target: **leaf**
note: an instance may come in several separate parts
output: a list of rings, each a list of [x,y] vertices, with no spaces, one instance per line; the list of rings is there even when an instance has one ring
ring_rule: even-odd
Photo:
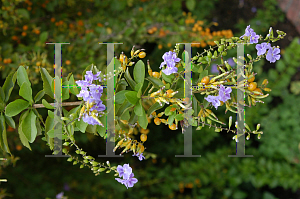
[[[138,118],[138,117],[133,111],[132,113],[129,120],[128,121],[129,124],[133,125],[137,122]]]
[[[26,19],[30,19],[30,14],[29,13],[26,9],[22,8],[14,10],[16,11],[17,15],[19,15]]]
[[[20,87],[21,87],[24,82],[28,83],[31,87],[31,84],[28,78],[27,72],[26,71],[24,67],[23,66],[19,66],[18,70],[17,71],[17,82]]]
[[[183,120],[184,118],[183,114],[179,114],[175,116],[175,119],[179,121]]]
[[[0,101],[4,103],[5,99],[5,95],[3,90],[1,86],[0,87]]]
[[[29,105],[29,102],[26,101],[22,99],[18,99],[8,104],[5,110],[5,115],[9,116],[10,117],[14,116],[18,114],[22,111],[26,109]]]
[[[20,139],[23,145],[29,149],[30,150],[32,150],[29,143],[27,138],[25,136],[22,130],[22,126],[20,122],[19,126],[18,131]]]
[[[63,101],[67,99],[69,99],[70,95],[69,97],[69,83],[70,82],[66,81],[62,83],[62,87],[63,85],[62,90],[62,101]]]
[[[50,109],[54,109],[54,107],[48,103],[45,99],[42,99],[42,104],[46,107],[44,108]]]
[[[135,65],[133,73],[134,77],[134,80],[137,82],[135,83],[139,83],[143,84],[145,76],[145,66],[142,60],[139,60]]]
[[[41,43],[45,43],[48,37],[48,33],[49,32],[45,31],[41,33],[39,39]]]
[[[167,75],[163,73],[162,74],[162,75],[162,76],[165,81],[171,83],[173,83],[173,80],[175,76],[173,75],[175,74]]]
[[[160,104],[156,102],[157,103],[155,103],[148,109],[147,114],[148,115],[150,115],[155,111],[161,108],[163,108],[165,103],[163,102],[162,101],[162,106],[158,105]]]
[[[10,117],[6,115],[3,116],[5,116],[5,120],[7,124],[11,127],[15,129],[15,121]]]
[[[104,116],[100,117],[100,119],[101,123],[105,126],[103,127],[99,125],[97,125],[97,131],[100,136],[104,138],[106,134],[107,127],[106,120],[107,119],[106,116]]]
[[[195,7],[196,3],[195,4],[195,0],[187,0],[186,3],[186,5],[189,10],[189,11],[193,11]]]
[[[24,82],[21,86],[20,90],[19,91],[19,95],[23,97],[26,100],[31,103],[32,101],[32,89],[30,85],[26,82]]]
[[[148,124],[148,120],[145,112],[143,109],[143,112],[142,116],[138,116],[138,122],[140,126],[144,129],[147,129]]]
[[[49,137],[50,138],[54,138],[55,137],[53,128],[52,130],[48,131],[47,134]]]
[[[136,104],[138,100],[137,93],[136,91],[127,91],[129,92],[125,93],[125,96],[128,101],[129,103],[130,101],[130,103],[135,105]]]
[[[53,79],[49,74],[47,70],[45,68],[41,68],[40,70],[43,82],[43,88],[46,94],[50,96],[53,100],[54,98],[54,93],[52,91],[51,87]]]
[[[33,143],[37,135],[37,128],[35,124],[36,119],[36,115],[32,112],[34,111],[30,111],[28,115],[25,118],[22,123],[22,130],[25,136],[31,144],[32,143]]]
[[[140,98],[142,94],[142,90],[143,84],[142,83],[138,83],[137,85],[136,83],[135,90],[136,92],[137,90],[137,97]]]
[[[130,91],[127,90],[123,90],[121,91],[117,93],[116,92],[115,99],[115,103],[118,104],[122,104],[126,98],[125,95],[125,94]]]
[[[46,91],[42,90],[38,92],[34,98],[34,102],[36,103],[37,102],[44,96],[45,92]]]
[[[118,110],[115,111],[117,112],[116,116],[120,116],[124,113],[126,109],[133,106],[133,104],[132,104],[126,100],[125,102],[124,100],[124,102]]]
[[[52,118],[54,118],[54,113],[52,111],[48,110],[48,115]]]
[[[174,111],[173,114],[168,117],[168,124],[171,125],[172,125],[175,118],[176,114]]]
[[[184,91],[185,92],[184,88],[180,88],[176,91],[178,91],[178,93],[174,95],[174,98],[184,98],[184,93],[185,95]]]
[[[79,119],[81,120],[76,122],[76,127],[83,133],[85,133],[85,131],[88,125],[88,123],[84,122],[83,119]]]
[[[158,89],[163,86],[165,85],[163,83],[160,79],[153,77],[150,76],[145,79],[149,81],[154,85],[154,87]]]
[[[143,107],[142,104],[141,100],[140,98],[139,103],[138,102],[134,108],[134,111],[136,115],[141,116],[142,116],[144,112],[145,112]]]
[[[3,87],[3,91],[5,95],[5,99],[2,101],[7,102],[14,87],[17,76],[17,73],[15,72],[11,72],[7,77],[4,83]]]
[[[1,113],[0,120],[0,145],[2,149],[3,150],[8,153],[11,154],[11,152],[10,152],[7,140],[6,128],[5,121],[5,117],[4,119],[3,113]]]
[[[69,79],[69,84],[70,82],[69,88],[70,86],[70,92],[75,95],[79,94],[79,91],[75,82],[74,79],[73,75],[71,75]]]
[[[82,77],[84,77],[87,71],[91,71],[93,69],[93,65],[92,64],[88,66],[87,67],[84,71],[83,70]]]
[[[136,83],[132,78],[129,72],[128,68],[127,67],[125,74],[125,78],[132,89],[134,90],[134,89],[136,85]]]

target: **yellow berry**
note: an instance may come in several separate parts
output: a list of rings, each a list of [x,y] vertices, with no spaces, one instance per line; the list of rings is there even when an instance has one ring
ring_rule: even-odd
[[[166,94],[168,95],[166,96],[170,96],[170,94],[174,92],[172,89],[168,89],[170,90],[167,90]]]
[[[147,135],[145,134],[141,134],[140,139],[143,143],[144,142],[147,140]]]
[[[255,82],[251,82],[248,87],[249,92],[250,91],[254,91],[257,87],[257,83]]]
[[[152,76],[156,78],[159,78],[160,77],[160,73],[158,72],[152,72]]]
[[[143,58],[147,55],[146,54],[145,52],[140,52],[138,56],[140,57],[138,58]]]
[[[255,80],[255,76],[254,76],[247,81],[249,82],[253,82]],[[250,76],[249,74],[248,78]]]
[[[209,83],[209,78],[210,77],[206,76],[202,78],[201,83],[205,83],[203,84],[205,85]]]
[[[169,128],[172,130],[176,130],[176,124],[173,123],[172,125],[169,125]]]
[[[254,91],[258,92],[262,94],[262,92],[260,88],[256,88]],[[260,94],[256,94],[254,95],[258,95]]]
[[[157,125],[160,125],[161,124],[161,120],[157,117],[154,119],[154,123]]]

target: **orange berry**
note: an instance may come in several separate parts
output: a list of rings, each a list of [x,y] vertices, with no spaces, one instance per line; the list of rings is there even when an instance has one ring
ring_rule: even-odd
[[[11,63],[12,61],[9,57],[7,60],[7,63]]]
[[[71,63],[71,61],[70,60],[66,60],[65,64],[66,62],[66,65],[70,65]]]
[[[147,135],[145,134],[141,134],[140,139],[143,143],[144,142],[147,140]]]
[[[169,128],[172,130],[176,130],[176,124],[173,123],[172,125],[169,125]]]
[[[64,22],[61,20],[59,21],[59,25],[63,25]]]
[[[158,46],[159,49],[162,49],[163,47],[160,43]]]
[[[77,22],[79,26],[83,26],[84,24],[82,20],[80,20]]]
[[[28,26],[26,25],[25,26],[24,24],[23,29],[25,32],[28,28]]]
[[[203,84],[205,85],[209,83],[209,78],[210,77],[206,76],[202,78],[201,83],[205,83]]]
[[[156,78],[159,78],[160,77],[160,73],[158,72],[152,72],[152,76]]]
[[[16,40],[14,41],[18,40],[18,37],[17,36],[12,36],[12,40]]]
[[[29,5],[29,7],[27,7],[27,10],[30,11],[32,9]]]
[[[35,30],[35,34],[40,34],[40,30]]]
[[[50,20],[52,23],[55,22],[55,18],[53,16]]]
[[[17,145],[16,148],[16,150],[20,151],[22,148],[22,146],[21,145]]]
[[[141,7],[139,7],[139,11],[143,11],[143,8]]]
[[[140,52],[138,56],[140,57],[138,58],[143,58],[147,55],[146,54],[145,52]]]
[[[99,23],[97,23],[97,26],[102,27],[103,27],[103,24]]]
[[[80,11],[76,14],[79,16],[83,15],[82,14]]]
[[[170,89],[166,91],[167,96],[171,96],[169,95],[174,92],[172,89]]]
[[[248,79],[248,82],[253,82],[255,80],[255,76],[251,77],[253,78]],[[248,78],[250,76],[249,74]]]
[[[260,92],[262,94],[263,94],[261,89],[259,88],[257,88],[253,91]],[[253,94],[256,95],[260,95],[258,94]]]
[[[39,60],[37,63],[36,61],[36,66],[40,66],[41,64],[41,62]]]
[[[22,35],[24,37],[28,34],[26,32],[22,32],[21,36]]]
[[[255,82],[251,82],[248,87],[248,90],[251,91],[255,90],[257,87],[257,83]]]
[[[155,33],[157,31],[157,27],[154,27],[152,28]]]
[[[154,123],[157,125],[160,125],[161,124],[161,120],[157,117],[154,119]]]
[[[149,29],[148,32],[149,34],[153,34],[154,33],[153,29]]]

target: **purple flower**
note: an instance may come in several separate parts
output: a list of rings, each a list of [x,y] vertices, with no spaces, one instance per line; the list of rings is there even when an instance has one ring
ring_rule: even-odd
[[[102,86],[98,86],[94,85],[94,86],[89,87],[92,98],[96,101],[100,100],[101,96],[102,96],[103,88]]]
[[[166,52],[162,57],[164,61],[161,63],[160,68],[160,69],[165,65],[167,65],[166,69],[162,70],[166,75],[171,75],[169,74],[176,73],[178,70],[179,69],[174,66],[177,64],[175,63],[180,61],[180,58],[177,58],[177,56],[175,52],[169,51],[170,52]]]
[[[254,31],[252,28],[251,29],[249,24],[245,30],[245,34],[240,37],[241,38],[243,38],[245,36],[249,37]]]
[[[85,80],[90,83],[92,83],[92,81],[100,79],[99,80],[101,79],[97,77],[100,75],[101,71],[99,72],[95,75],[91,72],[93,71],[86,71]]]
[[[225,102],[230,99],[231,99],[230,94],[232,91],[233,90],[229,87],[227,87],[227,88],[222,85],[221,84],[219,91],[219,100],[223,102]]]
[[[70,191],[70,188],[68,184],[66,183],[64,183],[64,190],[69,191]]]
[[[134,179],[134,174],[132,172],[132,168],[128,165],[130,164],[124,164],[123,166],[119,165],[118,164],[117,171],[119,173],[119,177],[123,177],[123,179],[119,178],[115,178],[119,183],[124,184],[127,188],[128,190],[128,187],[133,187],[135,183],[139,182],[138,181],[135,177]]]
[[[91,116],[89,116],[89,115],[85,113],[83,117],[82,118],[84,122],[92,125],[102,125],[100,124],[99,124],[97,120],[96,120]],[[98,114],[97,112],[96,115]]]
[[[250,36],[250,41],[251,45],[253,43],[258,43],[259,35],[258,35],[254,32],[252,32]]]
[[[251,10],[254,14],[257,10],[256,7],[252,7]]]
[[[218,73],[218,69],[216,64],[213,64],[211,69],[211,73]]]
[[[119,173],[119,177],[122,177],[122,175],[124,179],[128,179],[131,173],[132,173],[132,168],[128,165],[130,164],[124,164],[123,166],[119,165],[118,164],[117,171]]]
[[[64,195],[64,192],[60,192],[60,193],[56,195],[56,199],[62,199]]]
[[[233,58],[229,58],[227,61],[230,66],[235,66],[236,63],[234,62]]]
[[[96,110],[100,112],[100,111],[104,111],[106,109],[105,105],[103,105],[101,100],[95,102],[97,103],[90,109],[91,111]]]
[[[133,187],[135,183],[139,182],[138,181],[135,177],[134,179],[134,175],[132,172],[127,180],[126,179],[124,183],[128,190],[128,187]]]
[[[267,50],[269,50],[271,48],[271,44],[269,43],[263,42],[265,43],[258,44],[256,45],[257,53],[258,56],[265,54]]]
[[[274,48],[270,48],[268,51],[266,58],[269,62],[270,60],[270,63],[273,63],[280,59],[280,49],[278,48],[272,47]]]
[[[211,102],[214,107],[215,105],[216,110],[218,107],[218,106],[220,106],[220,104],[221,104],[219,100],[219,96],[215,96],[207,95],[209,96],[203,99],[205,99],[209,102]]]
[[[135,154],[131,155],[133,156],[137,156],[141,162],[144,158],[145,159],[146,158],[142,155],[143,153],[140,154],[138,153]]]

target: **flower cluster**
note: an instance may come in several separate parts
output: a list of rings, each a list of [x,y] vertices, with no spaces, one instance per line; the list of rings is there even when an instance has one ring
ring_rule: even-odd
[[[221,101],[225,103],[227,100],[231,99],[230,94],[232,91],[233,90],[229,87],[227,88],[222,85],[221,85],[219,90],[219,94],[218,96],[214,96],[208,95],[209,96],[203,99],[205,99],[209,102],[211,102],[213,106],[217,109],[217,107],[221,105]]]
[[[164,54],[162,58],[163,58],[164,62],[161,63],[160,68],[160,69],[165,65],[167,65],[167,67],[161,71],[167,75],[169,75],[173,73],[177,73],[178,69],[179,68],[175,67],[177,61],[178,62],[182,59],[178,58],[177,57],[177,56],[175,52],[169,51]]]
[[[143,157],[143,153],[139,153],[141,154],[137,153],[132,155],[133,156],[137,156],[141,162],[144,158],[145,159],[144,155]]]
[[[102,104],[101,96],[102,96],[103,91],[103,87],[100,85],[96,85],[92,83],[95,79],[101,81],[100,75],[101,71],[99,72],[95,75],[91,71],[87,71],[85,76],[85,80],[82,80],[76,81],[76,84],[81,87],[81,90],[77,97],[82,97],[85,102],[87,102],[87,104],[91,103],[92,105],[90,109],[88,110],[91,112],[85,112],[83,115],[83,121],[87,123],[93,125],[98,124],[102,125],[94,118],[98,116],[98,112],[106,110],[105,109],[105,105]]]
[[[258,56],[264,55],[268,49],[268,51],[266,57],[267,60],[271,63],[273,63],[280,59],[280,50],[279,48],[271,47],[271,44],[269,43],[264,42],[264,43],[256,45],[257,53]],[[250,42],[251,44],[256,43],[258,43],[259,35],[256,34],[252,28],[251,29],[249,24],[245,30],[245,34],[240,37],[242,38],[246,36],[246,37],[250,37]],[[269,35],[270,37],[272,30],[272,26],[269,31],[268,37]]]
[[[127,188],[128,190],[128,187],[133,187],[135,183],[139,182],[138,181],[135,177],[134,179],[134,174],[132,172],[132,168],[128,165],[130,164],[124,164],[123,166],[119,165],[118,164],[117,171],[119,175],[119,177],[123,177],[123,179],[119,178],[115,178],[116,180],[122,184],[124,184]]]

